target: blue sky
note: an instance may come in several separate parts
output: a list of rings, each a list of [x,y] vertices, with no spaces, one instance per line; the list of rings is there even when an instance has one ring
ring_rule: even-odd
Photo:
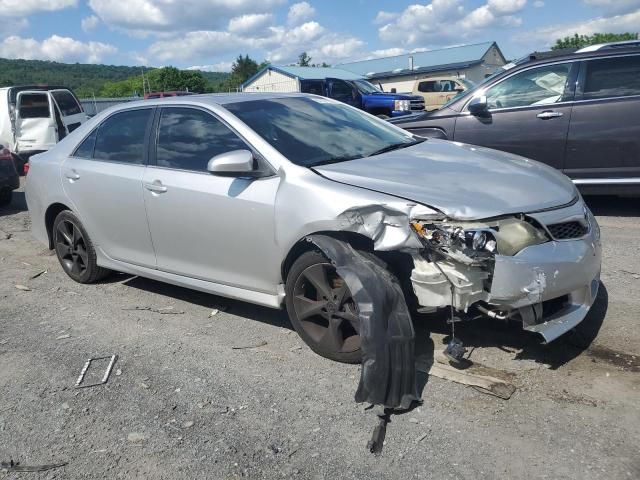
[[[267,59],[276,64],[292,63],[300,52],[307,51],[315,62],[335,63],[426,49],[495,40],[508,58],[518,57],[535,50],[548,48],[557,37],[579,33],[640,31],[640,0],[434,0],[422,1],[390,0],[308,0],[303,2],[282,0],[0,0],[0,57],[38,59],[68,62],[161,66],[170,65],[186,68],[195,66],[210,70],[228,70],[236,55],[246,53],[259,61]]]

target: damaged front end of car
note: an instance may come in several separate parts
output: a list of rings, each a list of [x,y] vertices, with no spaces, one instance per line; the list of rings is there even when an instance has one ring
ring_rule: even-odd
[[[411,227],[423,245],[423,249],[413,253],[414,267],[411,276],[411,282],[422,311],[427,312],[450,306],[463,317],[482,315],[502,320],[521,320],[524,329],[541,335],[544,343],[551,342],[583,321],[597,294],[600,268],[600,243],[598,226],[590,211],[580,201],[571,205],[558,209],[532,213],[512,215],[480,221],[457,222],[447,218],[411,218]]]
[[[401,251],[411,255],[414,266],[409,278],[421,312],[428,313],[451,307],[461,319],[485,316],[502,320],[520,321],[524,329],[541,335],[543,343],[551,342],[583,321],[598,292],[601,257],[600,234],[596,220],[579,197],[569,205],[535,212],[512,214],[481,220],[458,220],[436,210],[416,204],[391,205],[375,205],[350,209],[339,216],[342,229],[360,233],[372,239],[376,251]]]

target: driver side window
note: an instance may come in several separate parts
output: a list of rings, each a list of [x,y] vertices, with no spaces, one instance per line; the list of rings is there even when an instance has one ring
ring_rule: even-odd
[[[248,148],[244,141],[219,120],[209,113],[196,109],[184,107],[163,108],[159,122],[156,158],[156,166],[168,168],[202,172],[206,172],[208,163],[211,158],[219,154]]]
[[[571,63],[551,65],[525,71],[517,74],[488,89],[486,95],[489,109],[510,108],[552,104],[562,101],[567,85]]]
[[[331,85],[331,97],[335,98],[352,97],[352,88],[347,82],[339,81],[334,81]]]

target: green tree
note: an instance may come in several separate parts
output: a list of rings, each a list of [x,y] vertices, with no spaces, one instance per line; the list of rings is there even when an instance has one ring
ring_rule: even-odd
[[[239,55],[232,65],[231,73],[231,77],[233,81],[239,84],[243,83],[252,76],[258,72],[259,67],[258,63],[247,55],[243,56]]]
[[[307,53],[306,51],[300,54],[298,58],[298,65],[302,67],[306,67],[310,66],[310,63],[312,59]]]
[[[631,40],[635,40],[638,38],[638,34],[634,33],[623,33],[619,34],[609,33],[596,33],[592,35],[580,35],[576,33],[572,36],[568,36],[561,39],[557,39],[555,44],[550,49],[555,50],[573,48],[579,49],[591,45],[610,42]]]

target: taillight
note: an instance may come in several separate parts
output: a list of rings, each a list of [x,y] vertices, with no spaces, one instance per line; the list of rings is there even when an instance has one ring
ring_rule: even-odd
[[[29,170],[29,164],[28,162],[24,164],[23,170],[25,177],[28,174]]]
[[[13,160],[13,158],[10,151],[8,149],[4,148],[1,150],[0,151],[0,161],[5,160]]]

